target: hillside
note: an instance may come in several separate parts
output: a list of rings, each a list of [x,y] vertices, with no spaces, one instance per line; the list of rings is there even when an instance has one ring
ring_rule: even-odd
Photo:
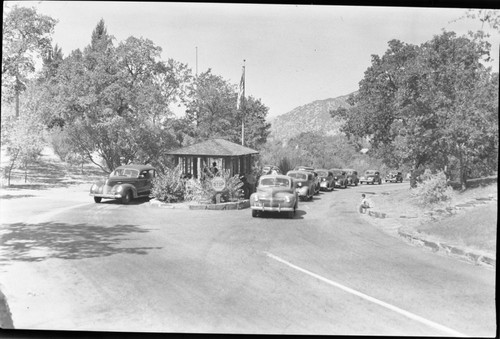
[[[298,107],[287,113],[281,115],[275,118],[271,122],[271,133],[268,140],[280,140],[285,141],[303,132],[319,132],[325,135],[333,135],[339,133],[339,129],[342,123],[339,119],[332,119],[328,111],[340,107],[348,107],[347,99],[350,94],[335,98],[331,98],[323,100],[317,100],[311,103]]]

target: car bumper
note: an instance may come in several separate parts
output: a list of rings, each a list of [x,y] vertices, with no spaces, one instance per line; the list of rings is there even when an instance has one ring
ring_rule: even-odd
[[[253,205],[249,207],[253,210],[261,211],[280,212],[289,212],[294,211],[294,207],[284,206],[273,207],[267,206],[263,206]]]
[[[101,194],[91,193],[88,195],[95,197],[97,197],[107,199],[121,199],[122,197],[122,195],[120,194]]]

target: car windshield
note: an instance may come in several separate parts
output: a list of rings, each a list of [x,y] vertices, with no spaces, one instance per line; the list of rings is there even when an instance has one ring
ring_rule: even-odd
[[[262,178],[260,182],[260,186],[274,187],[275,186],[289,186],[290,184],[290,180],[286,178]]]
[[[296,173],[289,173],[288,176],[289,176],[296,179],[303,180],[307,180],[307,174],[305,173],[300,173],[294,172]]]
[[[318,176],[322,177],[326,177],[328,176],[328,172],[326,171],[317,171]]]
[[[367,171],[366,170],[365,175],[375,175],[376,172],[374,171]]]
[[[139,175],[139,171],[135,169],[123,168],[119,168],[117,169],[111,173],[110,177],[124,177],[137,178]]]
[[[334,176],[338,176],[342,175],[342,170],[332,170],[332,172]]]

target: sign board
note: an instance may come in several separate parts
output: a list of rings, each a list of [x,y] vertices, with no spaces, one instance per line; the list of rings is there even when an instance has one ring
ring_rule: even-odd
[[[212,186],[214,190],[218,192],[222,191],[225,187],[226,186],[225,181],[223,178],[219,177],[215,177],[212,181]]]

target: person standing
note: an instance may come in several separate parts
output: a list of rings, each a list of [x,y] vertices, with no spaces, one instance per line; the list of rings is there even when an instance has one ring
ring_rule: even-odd
[[[215,162],[213,162],[212,165],[211,171],[214,176],[216,176],[218,173],[217,163]]]

